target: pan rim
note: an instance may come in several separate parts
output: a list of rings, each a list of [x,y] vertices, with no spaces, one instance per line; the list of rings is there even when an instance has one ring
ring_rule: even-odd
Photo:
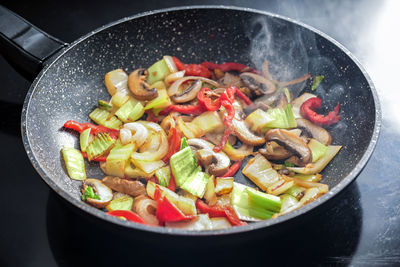
[[[59,52],[52,58],[50,63],[46,65],[32,83],[26,96],[24,102],[21,117],[21,130],[23,143],[29,159],[35,169],[44,181],[60,196],[76,207],[102,220],[133,230],[142,230],[156,234],[164,234],[178,236],[219,236],[244,233],[255,230],[274,226],[280,224],[285,223],[309,212],[337,195],[356,179],[369,160],[375,148],[379,135],[381,127],[382,112],[377,92],[373,83],[366,71],[356,57],[346,48],[340,43],[320,30],[299,21],[280,15],[250,8],[219,5],[195,5],[191,6],[180,6],[143,12],[132,16],[126,17],[104,25],[72,42],[69,46]],[[94,208],[74,198],[72,198],[53,181],[41,167],[35,156],[30,144],[26,125],[30,103],[38,85],[49,69],[66,53],[88,38],[102,31],[119,24],[139,18],[156,14],[168,12],[182,11],[191,9],[222,9],[246,12],[258,14],[280,19],[307,29],[324,38],[332,43],[348,56],[356,65],[362,73],[366,80],[370,88],[372,94],[375,107],[375,123],[371,139],[367,148],[357,164],[349,174],[326,194],[316,200],[297,210],[274,219],[262,221],[244,226],[218,230],[194,231],[170,228],[148,226],[127,221],[121,221],[120,219],[107,215],[102,211]]]

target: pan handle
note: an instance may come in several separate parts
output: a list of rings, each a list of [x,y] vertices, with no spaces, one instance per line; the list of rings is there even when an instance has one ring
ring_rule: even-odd
[[[46,60],[55,54],[61,49],[67,46],[67,44],[42,31],[8,9],[0,5],[0,53],[10,64],[27,79],[32,81],[44,66]]]

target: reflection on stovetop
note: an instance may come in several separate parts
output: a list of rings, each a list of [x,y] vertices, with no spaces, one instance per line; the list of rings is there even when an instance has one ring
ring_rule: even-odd
[[[261,234],[254,240],[246,240],[234,239],[228,244],[216,247],[204,240],[193,239],[193,246],[186,247],[180,245],[178,237],[175,241],[164,242],[162,238],[155,244],[149,244],[141,235],[140,239],[127,229],[126,234],[112,230],[108,224],[99,220],[77,213],[77,210],[55,193],[51,191],[47,203],[47,228],[50,247],[56,262],[61,266],[92,266],[131,266],[141,262],[159,266],[183,265],[190,266],[224,266],[224,264],[250,266],[261,262],[270,266],[323,265],[331,265],[340,266],[349,264],[358,245],[362,224],[362,212],[359,201],[359,189],[354,182],[336,198],[320,208],[316,214],[308,215],[306,220],[300,222],[292,223],[290,227],[275,233]]]

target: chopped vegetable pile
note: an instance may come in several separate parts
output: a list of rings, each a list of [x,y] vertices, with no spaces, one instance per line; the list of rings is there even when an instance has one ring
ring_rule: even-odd
[[[245,225],[251,222],[272,219],[301,207],[328,192],[328,185],[319,183],[322,178],[321,172],[342,147],[331,144],[333,138],[324,127],[339,122],[339,104],[325,116],[315,111],[322,107],[322,99],[308,92],[294,99],[288,86],[293,87],[312,77],[308,74],[292,81],[281,82],[274,80],[268,70],[268,62],[264,63],[261,71],[242,64],[232,62],[220,64],[205,62],[198,64],[185,64],[175,57],[165,56],[147,69],[139,68],[127,74],[120,68],[105,74],[105,85],[112,98],[99,100],[98,105],[88,116],[94,123],[70,121],[65,122],[64,127],[80,134],[80,149],[64,146],[62,153],[69,177],[82,183],[82,201],[104,211],[111,216],[141,224],[193,230],[211,230]],[[98,162],[106,177],[86,178],[85,160]],[[316,76],[310,91],[314,90],[325,76]],[[252,186],[243,185],[238,179],[240,172],[245,177]]]

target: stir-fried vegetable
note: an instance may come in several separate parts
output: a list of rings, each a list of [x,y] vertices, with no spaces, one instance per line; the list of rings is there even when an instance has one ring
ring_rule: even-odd
[[[212,230],[245,225],[249,222],[271,219],[299,208],[328,192],[329,188],[323,181],[323,170],[339,151],[341,146],[331,144],[333,138],[323,126],[339,121],[339,105],[325,117],[314,111],[321,106],[322,99],[308,92],[295,99],[291,87],[311,77],[309,73],[293,81],[283,82],[274,80],[268,70],[268,62],[264,63],[261,72],[243,64],[230,62],[219,64],[208,62],[197,64],[184,64],[177,57],[165,56],[147,69],[141,68],[134,70],[128,75],[121,69],[111,71],[105,75],[105,85],[111,97],[97,102],[97,107],[88,115],[96,124],[67,121],[63,127],[76,131],[80,134],[80,150],[73,148],[63,148],[62,153],[70,179],[82,180],[82,200],[94,207],[108,210],[107,214],[138,223],[193,230]],[[102,179],[86,179],[85,159],[100,162],[100,168],[107,176]],[[243,163],[245,163],[242,173],[252,186],[247,186],[236,181]],[[315,76],[311,91],[317,87],[324,76]]]
[[[73,148],[69,148],[65,147],[62,150],[63,157],[65,162],[69,177],[72,179],[77,180],[82,180],[86,179],[86,174],[83,156],[82,155],[79,150]]]
[[[315,98],[311,98],[306,101],[301,105],[300,110],[301,115],[312,122],[322,125],[330,125],[335,123],[339,121],[340,120],[340,116],[338,115],[339,111],[339,102],[337,105],[334,109],[334,110],[329,112],[327,116],[324,116],[319,114],[315,112],[315,108],[316,109],[320,108],[322,104],[322,100],[320,98],[316,97]]]

